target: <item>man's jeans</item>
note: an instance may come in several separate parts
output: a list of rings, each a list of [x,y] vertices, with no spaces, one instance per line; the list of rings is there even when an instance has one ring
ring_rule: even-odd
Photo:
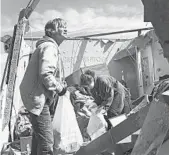
[[[31,155],[53,155],[53,146],[54,142],[53,135],[52,123],[50,109],[50,105],[49,105],[46,103],[40,115],[39,116],[33,115],[35,114],[30,113],[30,118],[34,132],[32,139],[32,150]]]

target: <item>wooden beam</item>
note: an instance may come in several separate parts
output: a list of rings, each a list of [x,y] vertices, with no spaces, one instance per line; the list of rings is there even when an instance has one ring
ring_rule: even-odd
[[[167,134],[169,127],[169,106],[166,104],[162,102],[158,101],[153,101],[151,104],[150,108],[144,123],[142,129],[141,128],[141,133],[138,138],[134,148],[131,155],[149,155],[151,154],[156,155],[160,146],[161,146]]]
[[[144,107],[139,111],[128,116],[128,118],[112,129],[110,130],[111,134],[114,138],[114,139],[117,143],[134,133],[139,130],[142,126],[146,117],[147,113],[149,109],[149,105],[145,106],[147,107]],[[125,132],[124,130],[125,128]]]
[[[5,103],[5,98],[3,98],[7,95],[3,93],[6,93],[6,84],[8,84],[9,75],[10,69],[11,60],[13,51],[13,47],[15,38],[16,30],[16,26],[14,26],[13,35],[12,41],[10,47],[10,48],[7,59],[6,64],[4,71],[2,80],[1,84],[0,97],[0,119],[2,116],[2,108],[4,101]]]
[[[21,19],[17,26],[16,34],[14,44],[12,57],[10,67],[9,79],[7,89],[6,103],[4,113],[4,117],[3,121],[2,130],[4,130],[4,129],[8,124],[10,120],[11,115],[11,111],[13,102],[14,91],[15,81],[17,69],[18,61],[20,50],[21,41],[24,34],[26,24],[27,20],[26,19],[22,19],[22,21]]]
[[[136,29],[128,30],[118,31],[114,32],[102,33],[95,34],[83,36],[78,36],[75,38],[82,38],[95,37],[109,35],[116,34],[125,33],[136,32],[146,30],[152,30],[153,28],[154,27],[150,27],[146,28]]]
[[[25,10],[25,18],[27,18],[27,20],[30,16],[32,12],[33,12],[40,0],[30,0],[30,1]]]
[[[18,22],[25,17],[25,8],[21,10],[19,15]]]
[[[10,49],[9,53],[10,51],[9,56],[9,60],[8,67],[6,80],[6,84],[8,84],[10,71],[11,62],[13,53],[13,48],[16,34],[17,26],[16,24],[14,27],[13,33],[12,42],[10,48]]]
[[[7,89],[6,103],[4,113],[4,117],[2,126],[2,130],[4,130],[7,125],[8,125],[11,118],[11,113],[13,101],[15,85],[16,74],[17,72],[17,67],[19,59],[20,50],[22,38],[23,38],[25,31],[25,30],[28,20],[27,20],[35,8],[37,4],[38,4],[40,0],[31,0],[26,8],[27,9],[22,9],[19,16],[19,20],[17,25],[15,26],[16,28],[16,34],[17,35],[13,36],[14,42],[13,50],[11,59],[9,65],[10,65],[9,72],[9,79]]]
[[[66,40],[74,40],[72,41],[76,40],[80,40],[84,41],[82,40],[96,41],[101,40],[99,41],[103,40],[107,40],[110,41],[108,40],[115,42],[122,42],[131,40],[133,39],[121,39],[115,38],[117,39],[102,38],[76,38],[72,37],[74,38],[66,38]],[[25,37],[24,40],[36,41],[42,38],[40,37]]]
[[[103,153],[101,152],[106,152],[115,153],[117,155],[123,155],[122,149],[121,149],[119,145],[116,145],[116,143],[113,138],[110,132],[108,132],[103,135],[99,137],[95,140],[90,143],[86,146],[81,148],[75,155],[95,155]]]
[[[28,19],[33,11],[36,7],[40,0],[30,0],[26,8],[25,8],[21,10],[19,15],[18,22],[24,17],[27,19]]]
[[[120,151],[120,145],[117,145],[117,143],[129,136],[137,131],[141,128],[146,117],[147,113],[149,109],[149,105],[148,105],[144,107],[139,111],[135,113],[129,115],[127,119],[122,122],[121,123],[110,130],[103,135],[99,137],[95,140],[90,143],[86,146],[80,149],[75,155],[95,155],[99,154],[104,151],[107,151],[111,153]],[[130,149],[131,149],[131,147],[127,148]],[[119,152],[119,153],[120,154],[122,152]],[[126,149],[125,150],[126,152]]]
[[[142,61],[141,63],[142,59],[141,52],[138,48],[139,47],[135,47],[136,52],[136,56],[137,70],[137,82],[138,86],[137,89],[138,87],[139,97],[140,97],[144,95],[143,79],[142,70]]]
[[[6,83],[6,79],[7,75],[8,67],[9,62],[10,54],[8,54],[5,66],[2,79],[0,89],[0,94],[2,90],[3,90],[4,86]]]
[[[0,120],[2,117],[2,109],[5,93],[4,95],[5,91],[6,79],[8,70],[8,66],[9,60],[10,55],[8,53],[8,55],[5,67],[2,80],[1,84],[0,93]]]

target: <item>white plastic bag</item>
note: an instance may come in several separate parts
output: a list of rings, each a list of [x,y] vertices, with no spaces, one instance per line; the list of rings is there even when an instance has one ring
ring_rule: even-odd
[[[106,132],[106,129],[108,125],[105,119],[104,118],[103,114],[100,112],[101,113],[93,114],[90,118],[89,123],[87,128],[87,132],[90,136],[92,140],[96,139],[97,138]]]
[[[83,139],[77,122],[73,106],[72,105],[70,99],[70,94],[67,90],[67,93],[63,96],[59,97],[58,105],[57,105],[55,113],[53,120],[54,139],[54,154],[62,153],[70,153],[75,152],[78,150],[79,150],[83,143]]]

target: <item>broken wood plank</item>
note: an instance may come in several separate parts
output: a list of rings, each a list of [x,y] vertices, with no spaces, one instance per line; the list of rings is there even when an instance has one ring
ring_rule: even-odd
[[[157,151],[158,153],[158,148],[161,146],[168,131],[169,127],[169,106],[166,104],[160,101],[153,101],[151,104],[150,108],[144,123],[137,141],[131,155],[156,155]]]
[[[107,151],[111,153],[113,152],[123,151],[123,150],[120,145],[121,144],[116,144],[119,142],[132,134],[140,129],[142,126],[146,117],[147,113],[149,109],[149,105],[148,105],[139,110],[138,112],[130,114],[127,119],[122,122],[107,132],[90,143],[84,147],[79,150],[76,154],[77,155],[95,155],[99,154],[104,151]],[[130,147],[127,149],[131,149],[131,147]],[[126,147],[125,151],[128,151],[126,150],[127,148]],[[119,152],[120,155],[121,152]],[[113,143],[112,141],[113,138]],[[131,146],[133,146],[132,144]]]
[[[11,61],[13,50],[14,41],[16,32],[16,26],[14,26],[13,35],[12,40],[10,44],[10,47],[8,55],[6,62],[6,63],[4,71],[3,76],[1,83],[0,94],[0,118],[2,118],[2,110],[3,104],[5,101],[6,93],[5,95],[6,91],[6,85],[8,82],[9,77],[9,73]]]
[[[25,17],[28,19],[30,16],[32,12],[33,12],[37,5],[40,1],[41,0],[30,0],[30,1],[28,5],[25,10]]]
[[[38,4],[40,0],[30,0],[30,1],[27,6],[26,9],[21,10],[19,17],[21,17],[18,19],[20,19],[18,23],[15,27],[16,27],[16,34],[17,35],[13,36],[14,41],[14,45],[13,50],[12,57],[9,64],[10,65],[9,72],[9,78],[7,90],[6,103],[4,113],[4,117],[2,126],[2,130],[6,129],[5,128],[9,123],[11,117],[13,100],[15,85],[15,81],[17,69],[19,54],[20,52],[21,42],[24,35],[26,26],[28,22],[28,20],[27,20],[35,8],[37,4]],[[21,18],[22,17],[24,18]]]
[[[111,135],[110,132],[106,132],[106,133],[99,137],[95,140],[90,143],[86,146],[81,148],[75,155],[95,155],[103,153],[101,152],[105,152],[107,151],[112,153],[115,152],[116,154],[117,155],[123,155],[123,151],[122,153],[120,146],[116,145],[116,142],[113,140]]]
[[[0,120],[2,117],[2,110],[4,98],[5,94],[4,95],[5,91],[4,89],[5,89],[7,75],[8,69],[9,57],[10,57],[9,53],[7,58],[5,67],[2,80],[1,84],[0,93]]]
[[[2,79],[1,84],[0,91],[2,91],[5,84],[6,84],[6,80],[8,68],[9,58],[10,58],[10,54],[8,54],[5,66]]]
[[[2,126],[2,130],[4,130],[4,129],[8,124],[10,120],[11,114],[11,112],[13,101],[14,92],[15,80],[17,69],[18,61],[20,50],[21,41],[24,34],[26,24],[27,20],[25,19],[22,20],[21,19],[17,26],[16,34],[14,44],[12,58],[10,68],[9,79],[7,89],[6,103],[4,113],[4,117]]]
[[[13,53],[13,48],[16,34],[17,26],[16,24],[14,27],[13,33],[12,42],[10,46],[9,57],[8,69],[7,74],[6,80],[6,84],[8,84],[10,71],[11,62]]]
[[[124,121],[122,122],[118,125],[110,130],[111,134],[116,142],[117,143],[129,136],[140,129],[142,126],[146,117],[147,113],[149,109],[149,105],[148,105],[144,107],[139,111],[128,116],[128,118]]]

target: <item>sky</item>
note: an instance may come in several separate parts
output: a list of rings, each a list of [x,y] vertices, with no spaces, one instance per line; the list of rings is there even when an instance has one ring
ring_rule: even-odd
[[[68,25],[68,33],[81,33],[85,34],[88,33],[90,34],[98,32],[100,33],[107,32],[111,32],[121,30],[140,28],[148,26],[147,23],[143,23],[143,5],[141,0],[47,0],[40,0],[40,1],[36,8],[30,17],[29,22],[30,20],[31,32],[34,33],[39,32],[43,32],[44,26],[47,21],[53,18],[59,17],[63,18],[67,21]],[[13,29],[14,24],[17,23],[18,16],[21,9],[26,7],[30,0],[1,0],[1,33],[2,35],[11,33]]]

